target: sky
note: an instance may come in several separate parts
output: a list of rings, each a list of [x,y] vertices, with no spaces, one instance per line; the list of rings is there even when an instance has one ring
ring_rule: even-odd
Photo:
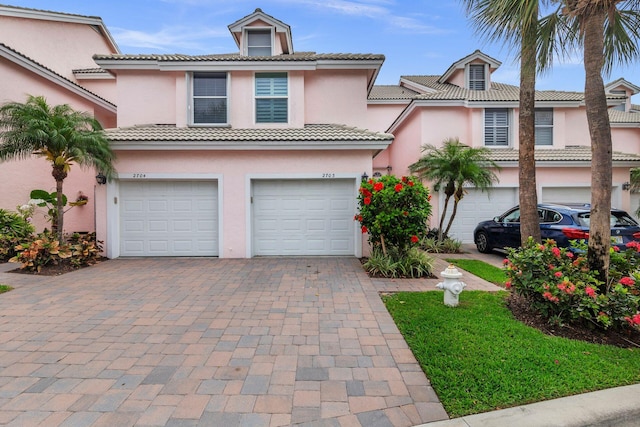
[[[238,52],[227,26],[258,9],[291,26],[294,51],[313,51],[319,53],[367,53],[384,54],[386,58],[375,84],[397,85],[401,75],[442,75],[452,63],[479,49],[503,64],[492,76],[492,80],[518,86],[519,76],[517,59],[510,48],[499,43],[486,41],[476,34],[459,0],[91,0],[5,0],[6,4],[23,7],[101,17],[123,53],[180,53],[193,55]],[[537,90],[584,91],[584,72],[580,55],[573,58],[555,61],[552,71],[538,77]],[[615,68],[610,75],[604,76],[605,83],[622,77],[640,87],[640,60],[631,66]],[[632,98],[632,102],[640,105],[640,93]]]

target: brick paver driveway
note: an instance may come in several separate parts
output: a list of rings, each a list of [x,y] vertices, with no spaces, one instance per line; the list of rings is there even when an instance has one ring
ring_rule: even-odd
[[[0,282],[16,287],[13,291],[0,295],[0,425],[75,426],[274,426],[287,425],[332,426],[410,426],[448,417],[381,301],[377,291],[355,258],[273,258],[242,260],[210,259],[117,259],[58,277],[40,277],[0,272]]]

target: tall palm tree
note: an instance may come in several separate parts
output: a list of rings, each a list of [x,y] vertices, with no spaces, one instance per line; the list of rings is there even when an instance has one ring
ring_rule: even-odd
[[[591,141],[592,161],[591,166],[592,174],[591,187],[592,191],[590,233],[587,256],[590,268],[599,272],[599,279],[606,283],[608,275],[610,248],[610,219],[612,176],[612,141],[606,96],[602,74],[609,71],[614,63],[629,63],[640,56],[638,45],[640,38],[640,0],[556,0],[564,5],[563,13],[573,26],[577,42],[583,46],[585,77],[585,104]]]
[[[438,235],[439,241],[448,234],[456,214],[458,205],[465,195],[464,185],[471,185],[482,190],[487,190],[498,180],[496,175],[490,168],[500,170],[499,166],[493,161],[488,158],[490,150],[483,148],[473,148],[462,144],[457,138],[445,140],[442,148],[438,148],[432,145],[426,145],[421,149],[425,154],[416,162],[409,166],[410,171],[416,173],[422,178],[432,182],[436,191],[444,190],[445,197],[443,210],[440,220]],[[453,208],[446,230],[443,231],[444,221],[451,197],[455,198]]]
[[[59,241],[63,240],[63,181],[67,176],[72,164],[76,163],[82,167],[93,167],[112,179],[116,173],[113,164],[115,157],[98,121],[86,113],[74,111],[68,104],[50,107],[44,97],[28,96],[26,103],[10,102],[0,107],[0,161],[28,158],[33,155],[44,157],[51,164],[53,177],[56,183],[57,205],[57,232]]]
[[[530,236],[540,243],[541,237],[537,207],[537,198],[535,160],[535,90],[536,76],[539,68],[537,59],[539,46],[548,36],[547,30],[554,27],[543,26],[539,17],[540,7],[548,4],[547,0],[524,0],[520,1],[504,0],[462,0],[477,32],[490,40],[500,40],[519,51],[520,65],[519,128],[519,200],[521,216],[521,241],[523,245]]]

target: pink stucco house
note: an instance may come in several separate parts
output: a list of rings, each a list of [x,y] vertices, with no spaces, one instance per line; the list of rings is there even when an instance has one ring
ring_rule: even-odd
[[[70,211],[65,223],[69,231],[96,231],[109,256],[197,256],[248,257],[268,255],[362,255],[364,241],[353,219],[358,184],[363,174],[408,174],[407,166],[419,158],[422,144],[440,145],[446,138],[457,137],[467,145],[491,147],[493,158],[503,166],[499,185],[487,195],[469,188],[452,235],[468,243],[477,221],[494,216],[517,202],[517,87],[492,82],[491,75],[501,63],[478,51],[456,62],[441,75],[403,76],[395,87],[374,85],[385,56],[370,54],[295,52],[290,26],[258,9],[228,26],[239,50],[235,53],[204,55],[122,55],[100,18],[0,6],[0,94],[3,100],[24,100],[26,93],[46,96],[50,103],[68,103],[78,109],[93,112],[105,127],[117,156],[118,179],[103,185],[96,182],[96,171],[72,170],[64,189],[71,198],[78,190],[90,196],[90,204]],[[538,192],[542,201],[589,201],[589,141],[582,93],[542,91],[537,96],[539,107]],[[614,204],[631,211],[632,196],[624,188],[631,168],[640,165],[640,112],[628,101],[640,88],[620,78],[608,86],[614,137]],[[48,166],[39,160],[1,164],[0,207],[12,209],[27,201],[30,189],[53,187]],[[35,31],[46,34],[51,46],[29,43],[17,35]],[[439,214],[440,199],[434,196],[434,224]]]

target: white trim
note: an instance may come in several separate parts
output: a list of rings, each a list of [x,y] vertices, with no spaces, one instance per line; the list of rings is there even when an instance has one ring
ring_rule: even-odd
[[[270,26],[251,26],[249,27],[244,27],[242,31],[243,35],[242,41],[243,39],[242,47],[241,51],[243,56],[249,56],[249,33],[253,31],[269,31],[270,35],[270,55],[254,55],[257,56],[274,56],[274,50],[276,38],[275,37],[275,28]]]
[[[188,113],[187,122],[189,127],[230,127],[230,98],[231,82],[230,84],[231,77],[231,73],[227,72],[221,72],[212,71],[209,73],[221,74],[225,73],[226,93],[224,99],[226,99],[226,121],[223,123],[194,123],[194,116],[195,111],[194,106],[194,93],[193,86],[195,81],[194,76],[194,72],[189,72],[185,73],[187,85],[187,115]],[[220,99],[224,97],[202,97],[205,98],[215,98]],[[208,73],[206,72],[197,72],[200,73]]]
[[[148,151],[176,151],[203,150],[214,151],[225,150],[238,151],[265,150],[269,151],[312,150],[384,150],[391,144],[393,139],[375,142],[367,141],[359,144],[346,141],[282,141],[249,141],[243,140],[214,142],[216,141],[111,141],[111,147],[117,151],[129,151],[133,150]],[[275,128],[277,124],[270,124]]]
[[[287,96],[286,94],[287,104],[287,122],[257,122],[257,101],[258,97],[256,93],[256,75],[262,72],[258,71],[253,73],[252,97],[253,111],[253,125],[257,128],[287,127],[291,122],[291,84],[290,73],[287,71],[274,71],[274,73],[281,73],[286,74],[287,82]],[[259,98],[266,99],[281,99],[286,98],[283,96],[265,96]]]
[[[107,183],[107,204],[107,215],[106,219],[107,223],[107,243],[106,254],[108,258],[118,258],[120,255],[120,211],[119,207],[120,199],[120,181],[132,182],[142,180],[147,181],[214,181],[217,183],[218,211],[218,258],[223,258],[224,254],[223,250],[224,246],[223,225],[224,221],[223,214],[223,191],[224,183],[222,174],[175,173],[149,173],[143,172],[144,178],[138,178],[139,173],[120,173],[117,180]]]
[[[261,180],[348,180],[353,179],[353,196],[356,201],[358,194],[358,185],[362,172],[358,173],[337,173],[331,178],[322,178],[322,173],[284,174],[263,174],[261,173],[245,175],[245,222],[246,238],[245,242],[246,248],[245,258],[250,258],[254,257],[253,242],[253,229],[252,225],[253,213],[253,205],[250,200],[253,196],[253,186],[251,182]],[[358,258],[362,258],[362,236],[358,227],[354,227],[354,256]]]

